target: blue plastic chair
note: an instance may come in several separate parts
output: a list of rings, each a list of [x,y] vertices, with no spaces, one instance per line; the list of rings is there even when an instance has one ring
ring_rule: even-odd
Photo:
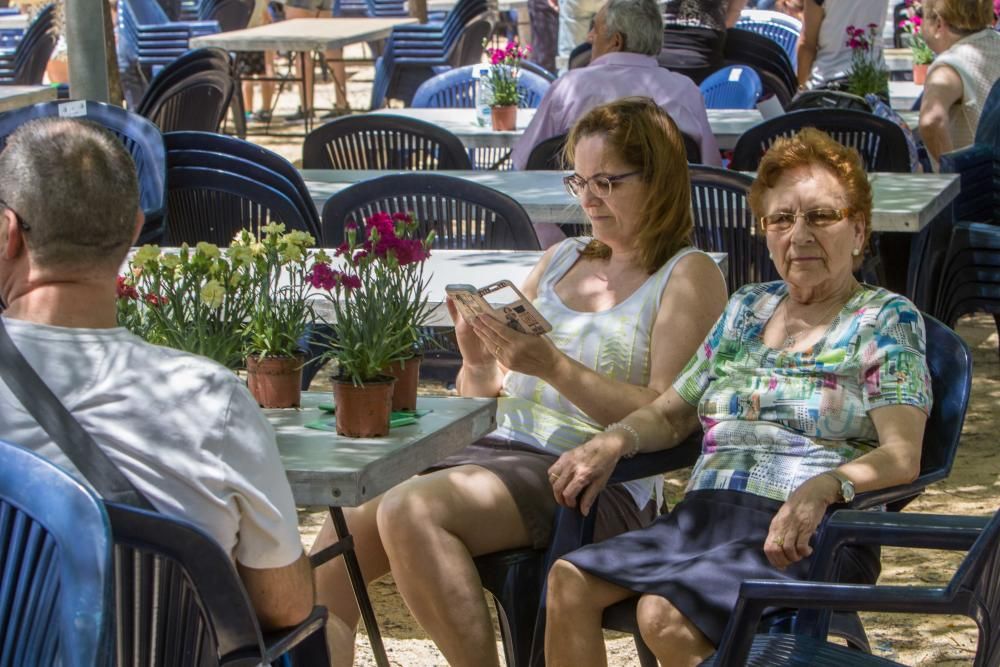
[[[794,66],[784,49],[772,40],[760,34],[735,27],[727,30],[724,46],[724,58],[726,64],[749,65],[757,72],[762,82],[765,96],[773,95],[784,108],[789,104],[796,93],[798,84]]]
[[[974,667],[996,667],[1000,659],[1000,511],[990,519],[978,517],[860,512],[841,510],[833,515],[824,532],[823,548],[827,554],[847,543],[912,548],[967,550],[966,556],[946,587],[857,585],[759,580],[746,581],[741,585],[739,601],[729,622],[718,652],[702,665],[732,666],[833,665],[881,666],[903,664],[865,654],[826,642],[821,625],[807,633],[754,635],[754,630],[766,607],[777,606],[828,610],[833,609],[964,616],[975,620],[979,631],[979,640],[973,663]]]
[[[206,69],[180,77],[153,99],[148,100],[148,111],[145,115],[159,127],[162,132],[183,131],[196,131],[217,132],[221,127],[231,103],[236,83],[227,66],[226,68]]]
[[[67,667],[89,667],[110,665],[112,607],[111,602],[112,562],[111,528],[102,503],[90,490],[58,466],[24,448],[0,440],[0,533],[3,537],[0,567],[0,637],[5,665],[63,665]]]
[[[240,229],[257,229],[261,226],[274,222],[284,223],[287,230],[311,231],[299,208],[285,195],[277,190],[245,176],[228,171],[201,167],[177,166],[168,170],[168,216],[167,243],[173,245],[184,243],[191,245],[204,241],[227,247]]]
[[[741,19],[735,24],[736,28],[762,35],[778,44],[785,51],[794,68],[797,61],[797,55],[796,50],[800,32],[801,31],[783,22],[769,20]]]
[[[928,486],[947,477],[951,470],[957,450],[971,390],[972,370],[971,352],[963,340],[951,329],[932,317],[924,315],[926,330],[926,356],[931,375],[934,403],[924,433],[920,473],[915,482],[866,493],[859,493],[850,505],[851,509],[868,510],[884,504],[890,512],[899,512]],[[804,621],[794,618],[787,613],[778,612],[778,616],[767,619],[764,628],[776,633],[784,633],[793,622],[800,627],[808,627],[812,624],[822,624],[822,638],[831,632],[847,639],[859,657],[870,651],[863,627],[855,614],[840,614],[830,617],[817,618],[808,615]],[[604,628],[633,633],[643,667],[655,666],[656,662],[639,635],[635,615],[636,597],[609,608],[604,615]],[[820,531],[808,579],[833,581],[837,570],[832,551],[823,547],[826,528]],[[794,664],[842,664],[838,663],[811,663],[807,661]],[[750,630],[751,635],[756,627],[756,623]]]
[[[748,66],[729,65],[719,70],[702,81],[699,87],[705,99],[706,108],[713,109],[754,109],[763,92],[761,80],[754,69]]]
[[[309,666],[330,664],[323,632],[328,610],[316,606],[308,618],[296,627],[264,635],[230,556],[212,538],[188,522],[152,512],[108,502],[107,509],[115,542],[115,590],[117,614],[116,663],[122,665],[142,664],[163,667],[217,666],[234,667],[256,667],[283,659],[290,660],[280,664]]]
[[[207,132],[170,132],[163,135],[169,163],[178,153],[186,151],[207,152],[235,160],[228,169],[257,180],[278,190],[301,208],[302,217],[306,220],[309,232],[319,241],[320,216],[300,172],[287,160],[278,154],[251,142],[225,135]],[[199,166],[187,162],[186,166]],[[273,173],[268,176],[265,170]]]
[[[946,324],[953,325],[963,315],[979,312],[993,313],[996,325],[1000,332],[1000,227],[991,224],[959,222],[954,225],[943,261],[937,294],[936,313]]]
[[[434,76],[421,84],[414,95],[410,106],[414,108],[474,108],[475,104],[476,79],[473,75],[476,65],[470,65],[453,69]],[[545,78],[522,68],[518,78],[519,108],[537,108],[549,87],[550,83]]]
[[[441,127],[421,120],[398,116],[375,114],[341,117],[316,128],[306,136],[303,145],[303,169],[399,169],[423,171],[452,169],[457,170],[473,168],[464,146],[456,136]]]
[[[12,52],[0,57],[0,83],[16,85],[41,85],[46,66],[58,39],[53,5],[47,5],[39,13],[25,31]]]
[[[116,106],[92,101],[85,101],[86,111],[80,118],[92,121],[111,131],[121,140],[131,155],[137,169],[140,191],[140,203],[145,215],[145,224],[138,240],[139,244],[159,242],[164,232],[166,165],[162,135],[157,127],[141,116]],[[6,145],[6,139],[17,127],[30,120],[47,117],[58,117],[60,107],[64,102],[53,101],[16,109],[0,114],[0,148]]]

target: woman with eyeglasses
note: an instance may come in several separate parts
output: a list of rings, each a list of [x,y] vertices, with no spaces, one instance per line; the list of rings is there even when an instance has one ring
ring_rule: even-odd
[[[518,332],[501,320],[482,316],[471,326],[449,305],[463,362],[456,385],[461,396],[499,397],[495,432],[361,508],[345,512],[367,582],[391,571],[403,599],[450,665],[499,665],[492,623],[473,560],[474,556],[523,547],[546,548],[557,505],[548,471],[561,453],[574,449],[655,398],[669,386],[722,311],[727,297],[722,273],[710,256],[689,247],[692,228],[690,188],[683,138],[672,119],[649,98],[626,98],[592,109],[578,121],[568,136],[568,164],[576,164],[566,186],[579,200],[593,228],[591,237],[568,239],[546,251],[521,290],[554,329],[544,337]],[[614,535],[651,522],[661,501],[662,479],[645,479],[605,490],[596,527],[599,536]],[[331,612],[328,635],[336,664],[350,665],[358,614],[340,558],[316,571],[319,599]]]
[[[781,281],[743,286],[668,391],[589,442],[563,455],[550,470],[557,501],[573,507],[601,486],[619,457],[675,446],[700,427],[704,429],[703,448],[680,504],[651,525],[575,551],[556,563],[549,574],[546,662],[548,667],[606,665],[601,624],[603,609],[631,597],[638,597],[637,619],[643,638],[663,665],[697,665],[716,649],[738,596],[741,581],[748,579],[802,579],[807,573],[814,534],[831,504],[850,502],[857,493],[910,482],[919,474],[922,436],[931,401],[922,317],[910,301],[884,289],[859,283],[854,277],[870,234],[872,195],[860,156],[812,128],[775,143],[762,159],[749,198]],[[845,560],[845,580],[873,582],[879,570],[877,552],[853,548]]]

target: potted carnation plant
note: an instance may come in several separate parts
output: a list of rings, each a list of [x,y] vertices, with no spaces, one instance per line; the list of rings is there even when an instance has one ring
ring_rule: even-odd
[[[284,224],[272,223],[261,228],[259,237],[245,229],[238,233],[228,251],[231,257],[248,266],[251,304],[244,335],[248,388],[261,406],[267,408],[286,408],[300,406],[303,356],[300,350],[300,342],[307,328],[316,319],[306,296],[310,286],[306,279],[308,248],[315,244],[314,238],[307,232],[295,230],[286,233]]]
[[[251,310],[249,262],[244,257],[224,256],[214,244],[199,242],[193,250],[185,243],[175,252],[163,252],[156,245],[146,245],[137,250],[130,263],[129,271],[118,279],[118,303],[119,323],[150,342],[205,356],[229,368],[242,367],[245,325]]]
[[[927,44],[921,33],[922,23],[922,7],[920,0],[905,0],[905,18],[898,24],[907,35],[907,40],[911,49],[913,58],[913,83],[924,85],[926,78],[927,70],[934,57],[934,53]]]
[[[874,23],[870,23],[867,28],[848,26],[846,30],[848,39],[845,43],[851,50],[852,64],[848,74],[848,80],[847,91],[860,97],[870,93],[875,94],[887,100],[889,74],[882,64],[877,47],[879,35],[879,26]]]
[[[487,47],[487,41],[482,42],[486,53],[490,60],[490,66],[486,82],[491,92],[491,119],[494,131],[510,131],[516,129],[516,114],[520,99],[518,88],[518,79],[521,61],[530,53],[531,46],[520,47],[516,38],[509,41],[504,48]]]
[[[345,230],[346,241],[335,252],[341,262],[337,269],[318,257],[307,278],[315,289],[323,290],[330,300],[335,336],[327,355],[336,359],[338,371],[333,378],[337,433],[352,437],[374,437],[388,434],[395,378],[387,373],[394,363],[412,360],[418,340],[418,331],[429,315],[425,294],[427,282],[423,273],[423,262],[429,255],[433,234],[424,239],[414,238],[418,226],[407,213],[377,213],[366,220],[363,229],[349,223]],[[415,359],[406,364],[417,369]]]

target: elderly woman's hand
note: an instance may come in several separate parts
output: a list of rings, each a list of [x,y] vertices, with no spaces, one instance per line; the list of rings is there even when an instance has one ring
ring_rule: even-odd
[[[840,486],[835,477],[827,474],[821,474],[806,481],[793,492],[772,520],[764,546],[764,551],[770,563],[779,569],[785,569],[787,566],[811,555],[812,549],[809,543],[829,505],[838,499]]]
[[[621,455],[621,444],[615,435],[601,433],[583,445],[562,454],[549,469],[548,473],[555,500],[561,505],[572,508],[578,506],[581,513],[586,516],[598,495],[605,487]]]
[[[547,336],[522,333],[515,330],[506,324],[490,316],[478,316],[473,324],[475,332],[485,347],[502,365],[510,370],[541,378],[549,377],[559,362],[564,356],[556,347]]]

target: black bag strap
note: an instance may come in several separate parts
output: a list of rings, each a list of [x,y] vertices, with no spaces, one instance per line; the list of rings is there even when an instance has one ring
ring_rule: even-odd
[[[73,463],[82,476],[88,481],[104,500],[128,505],[147,510],[156,511],[149,501],[125,476],[67,409],[26,360],[12,340],[0,317],[0,376],[17,398]]]

